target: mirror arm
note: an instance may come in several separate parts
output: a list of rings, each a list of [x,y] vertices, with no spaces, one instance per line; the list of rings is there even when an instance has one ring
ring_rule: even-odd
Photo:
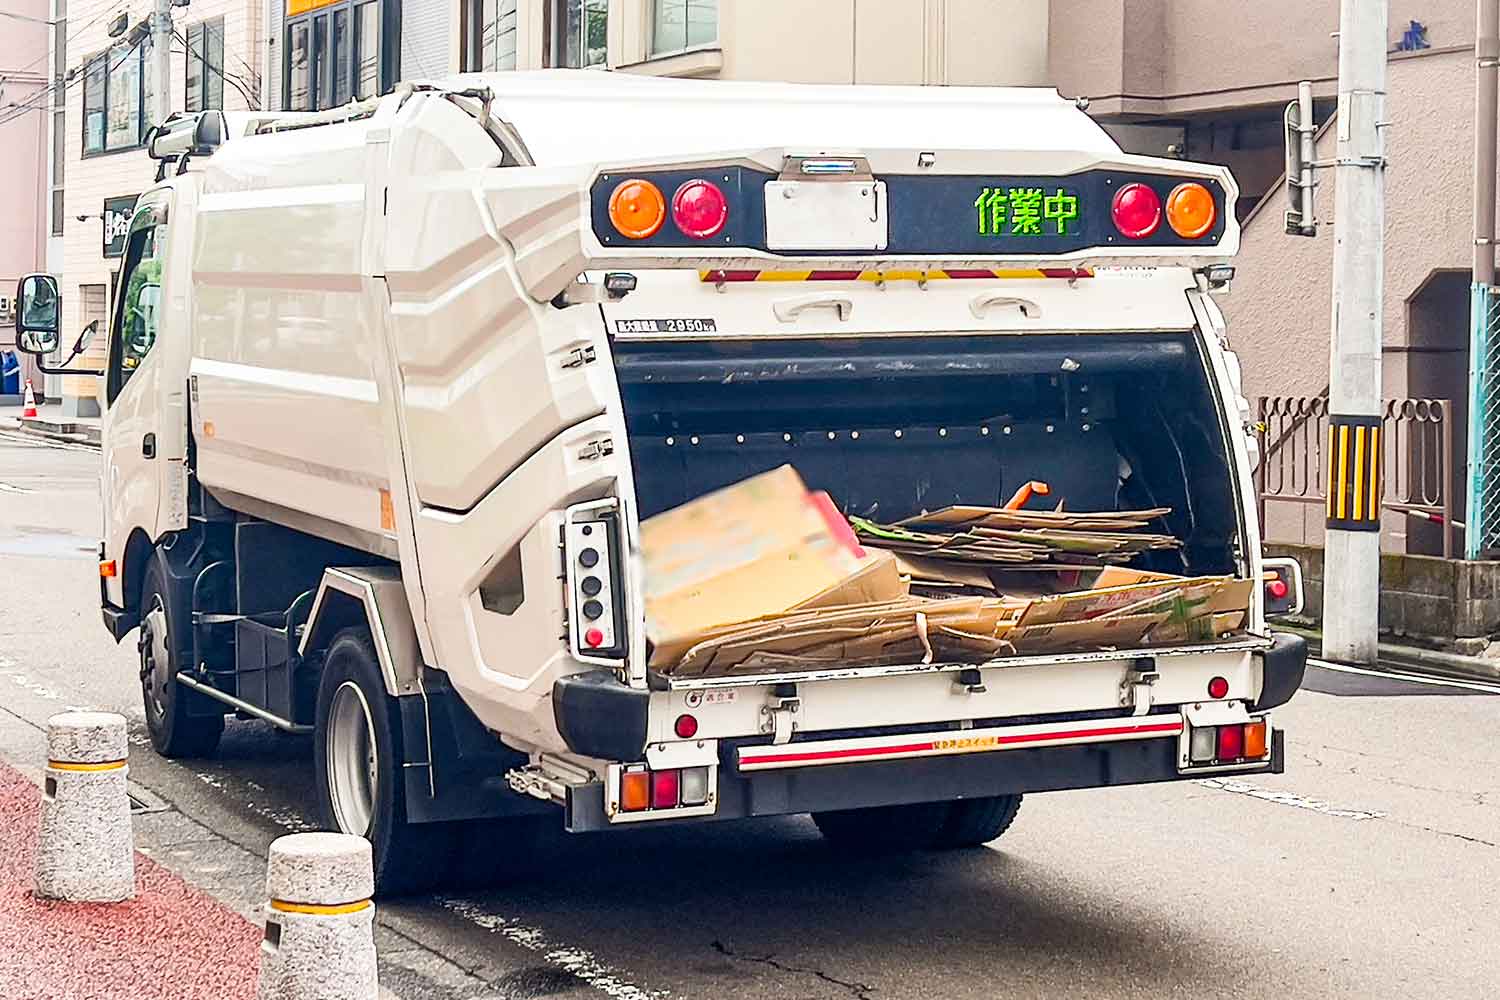
[[[79,342],[75,344],[74,348],[68,357],[57,366],[48,365],[43,359],[43,355],[30,352],[35,360],[38,368],[43,374],[58,375],[105,376],[105,369],[67,368],[72,361],[81,355],[86,348],[82,342],[83,338],[80,334]],[[97,328],[96,321],[89,325]],[[89,331],[87,326],[85,332]]]

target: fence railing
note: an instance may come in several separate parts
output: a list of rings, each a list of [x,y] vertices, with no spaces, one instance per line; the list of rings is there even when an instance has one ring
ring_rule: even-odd
[[[1452,557],[1455,531],[1462,526],[1453,521],[1453,492],[1450,488],[1453,436],[1451,400],[1411,398],[1385,400],[1382,418],[1381,492],[1383,508],[1440,525],[1443,557]],[[1327,397],[1263,396],[1258,401],[1260,460],[1256,470],[1257,506],[1264,531],[1268,502],[1327,505],[1329,414]]]
[[[1469,389],[1468,479],[1465,500],[1466,521],[1469,525],[1466,536],[1466,558],[1473,559],[1491,556],[1500,546],[1500,289],[1479,283],[1472,284]]]

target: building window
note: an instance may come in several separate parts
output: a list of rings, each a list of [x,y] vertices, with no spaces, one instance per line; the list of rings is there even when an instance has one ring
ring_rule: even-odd
[[[53,121],[53,153],[51,195],[51,236],[63,236],[65,223],[63,189],[66,154],[65,115],[62,105],[58,105],[52,113]]]
[[[186,32],[185,112],[193,112],[223,108],[224,70],[224,21],[221,17],[189,26]]]
[[[714,43],[718,37],[718,0],[653,0],[651,52],[654,56]]]
[[[394,29],[385,23],[395,18],[398,6],[378,0],[367,0],[357,3],[345,2],[323,3],[309,12],[289,19],[286,24],[283,75],[284,106],[289,110],[317,110],[339,106],[353,99],[369,98],[389,89],[394,71],[382,52],[396,49],[383,41],[387,35],[394,35]],[[308,0],[289,0],[289,6],[308,10]]]
[[[515,70],[517,62],[517,0],[469,0],[466,4],[465,47],[463,67],[465,71]]]
[[[551,25],[550,48],[547,66],[569,68],[605,67],[607,63],[607,24],[608,0],[549,0],[547,15]]]
[[[83,119],[83,155],[92,155],[140,147],[150,126],[148,111],[151,95],[151,83],[149,73],[149,41],[133,46],[121,45],[88,59],[84,70]]]

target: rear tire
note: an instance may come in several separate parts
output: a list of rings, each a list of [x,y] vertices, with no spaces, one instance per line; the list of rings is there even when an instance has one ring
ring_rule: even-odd
[[[941,850],[978,846],[999,837],[1010,826],[1019,808],[1021,795],[1009,795],[943,802],[921,803],[850,810],[812,813],[812,819],[825,839],[838,846],[864,850],[914,851],[924,849]]]
[[[401,723],[396,699],[388,695],[369,633],[363,627],[339,631],[328,648],[317,695],[314,754],[321,813],[330,828],[370,840],[377,895],[387,896],[424,891],[444,883],[456,846],[451,824],[409,824],[406,811]]]
[[[144,579],[140,598],[141,622],[139,628],[140,677],[147,728],[153,745],[158,754],[171,759],[209,756],[217,749],[224,727],[224,714],[195,715],[188,711],[194,693],[177,682],[176,676],[190,658],[190,645],[184,643],[181,630],[171,619],[165,577],[156,555],[152,557]]]

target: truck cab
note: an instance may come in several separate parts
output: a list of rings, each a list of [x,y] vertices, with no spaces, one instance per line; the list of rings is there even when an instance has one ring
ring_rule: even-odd
[[[571,830],[809,812],[829,839],[939,848],[986,842],[1009,826],[1023,793],[1281,770],[1285,736],[1269,717],[1300,685],[1306,646],[1268,629],[1266,614],[1297,602],[1295,568],[1262,559],[1250,476],[1255,448],[1215,292],[1228,282],[1239,237],[1233,179],[1224,168],[1126,155],[1086,116],[1051,92],[708,83],[554,72],[459,76],[321,113],[202,115],[169,123],[152,140],[163,181],[141,197],[127,237],[104,377],[102,613],[117,640],[136,629],[148,730],[166,756],[211,754],[230,714],[313,735],[321,809],[330,827],[372,838],[382,892],[429,885],[464,838],[502,836],[508,818],[547,814]],[[688,672],[661,661],[649,618],[643,523],[786,464],[854,523],[900,525],[952,509],[997,508],[1025,483],[1047,482],[1075,512],[1145,511],[1173,546],[1135,557],[1131,572],[1236,586],[1243,599],[1223,631],[1013,649],[987,658],[815,662]],[[1039,590],[1012,573],[1007,585],[1048,598],[1093,578],[1049,566]]]

